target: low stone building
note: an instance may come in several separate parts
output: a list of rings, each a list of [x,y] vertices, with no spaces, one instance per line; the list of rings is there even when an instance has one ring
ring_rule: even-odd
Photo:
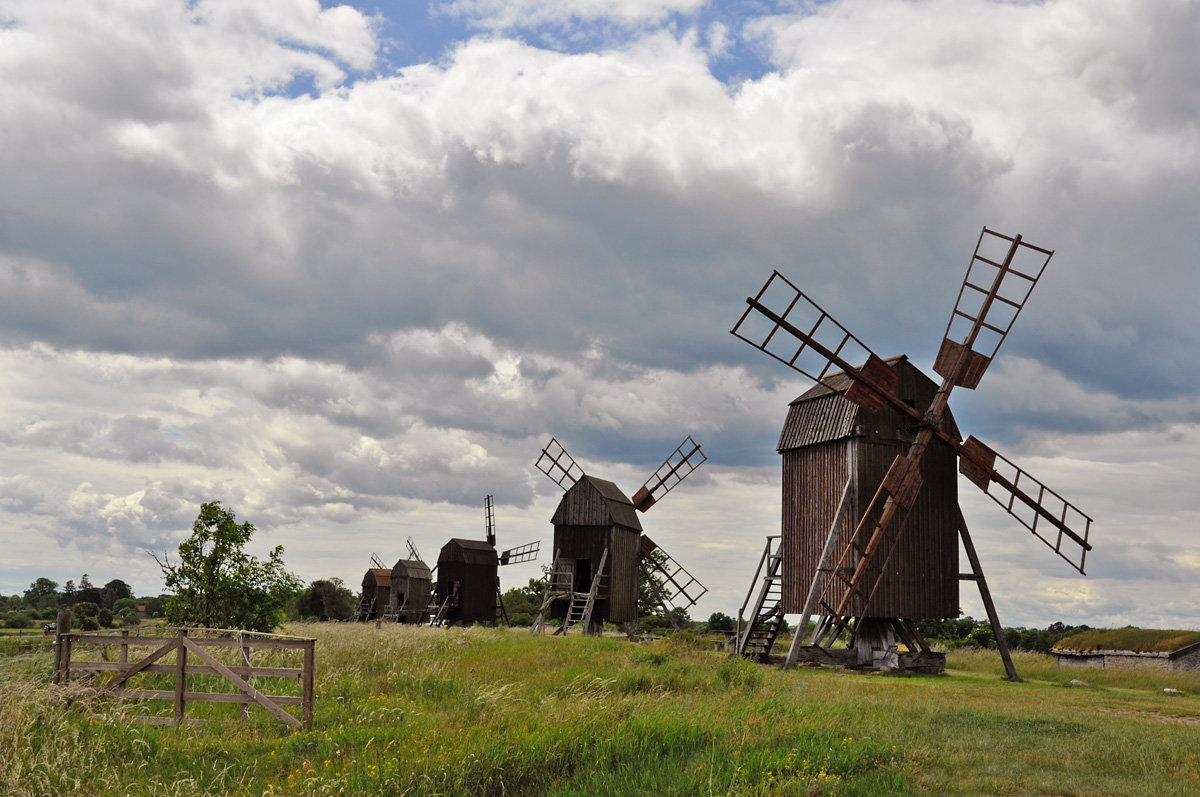
[[[1180,638],[1179,632],[1162,632],[1165,637],[1156,643],[1138,645],[1144,649],[1129,649],[1117,644],[1105,645],[1104,631],[1098,639],[1094,630],[1089,636],[1081,634],[1063,639],[1050,651],[1057,664],[1064,666],[1130,669],[1143,668],[1167,671],[1200,670],[1200,643],[1193,634]],[[1112,632],[1112,642],[1119,642],[1123,628]]]

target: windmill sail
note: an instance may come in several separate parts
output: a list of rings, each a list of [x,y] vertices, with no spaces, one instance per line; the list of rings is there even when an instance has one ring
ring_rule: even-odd
[[[495,519],[493,503],[493,498],[490,494],[485,497],[485,538],[489,544],[494,547],[496,543],[495,526]]]
[[[854,383],[845,393],[847,398],[872,412],[878,411],[893,393],[895,378],[891,371],[873,351],[776,270],[755,297],[747,298],[748,307],[732,330],[732,334],[812,380],[837,392],[842,391],[826,380],[833,373],[842,372],[851,377]]]
[[[1052,250],[1046,250],[1023,241],[1020,235],[1012,237],[984,228],[982,230],[948,324],[933,370],[966,389],[974,389],[1003,342],[1053,254]]]
[[[659,599],[664,605],[664,609],[670,613],[674,610],[691,608],[709,590],[664,550],[643,533],[641,540],[643,575]]]
[[[420,561],[424,561],[417,549],[410,535],[406,541],[407,548],[410,560]]]
[[[1088,540],[1092,519],[1056,492],[1012,462],[971,436],[963,445],[960,460],[960,471],[1039,539],[1083,575],[1086,554],[1092,547]]]
[[[582,469],[566,451],[554,436],[542,452],[534,465],[564,490],[575,484],[584,474]]]
[[[689,435],[632,497],[632,501],[636,509],[645,512],[708,459],[694,439]]]
[[[506,550],[499,554],[499,565],[506,565],[519,563],[536,560],[540,550],[540,541],[536,541],[520,546]]]

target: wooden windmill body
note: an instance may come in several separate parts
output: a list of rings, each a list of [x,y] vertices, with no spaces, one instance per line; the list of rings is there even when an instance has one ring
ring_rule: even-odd
[[[370,559],[371,566],[365,571],[361,584],[359,603],[350,620],[357,622],[364,622],[374,620],[382,620],[388,612],[391,592],[391,570],[385,567],[376,554],[372,553]]]
[[[540,548],[540,542],[534,542],[500,552],[496,548],[495,516],[492,495],[487,495],[484,506],[486,536],[484,540],[453,538],[442,547],[436,568],[437,578],[432,601],[427,608],[427,617],[430,625],[456,624],[469,625],[477,623],[495,624],[498,613],[504,613],[498,570],[502,566],[535,560]]]
[[[631,500],[612,482],[585,475],[580,478],[564,495],[551,521],[554,527],[554,547],[558,566],[569,569],[574,584],[590,586],[595,575],[603,570],[605,576],[598,587],[592,618],[594,623],[609,622],[619,624],[636,622],[642,527]],[[569,601],[561,601],[551,607],[551,618],[566,620]]]
[[[440,619],[444,622],[466,625],[477,623],[495,623],[497,610],[497,586],[499,558],[494,546],[485,541],[465,539],[451,539],[441,549],[438,560],[435,602],[440,606],[450,601],[454,603]]]
[[[909,447],[915,435],[910,419],[887,406],[872,414],[825,385],[817,385],[792,402],[777,447],[782,459],[782,612],[801,615],[845,487],[851,485],[841,531],[846,534],[859,524],[893,461]],[[947,618],[959,615],[958,515],[957,462],[951,451],[941,448],[928,452],[919,466],[925,487],[918,496],[877,593],[870,606],[853,605],[854,615],[885,618]],[[923,413],[932,400],[938,386],[902,356],[885,361],[897,377],[896,395]],[[841,600],[846,589],[844,584],[832,584],[830,599]],[[943,429],[959,437],[949,412],[943,417]],[[850,380],[844,375],[833,375],[826,381],[835,386]]]
[[[427,618],[427,610],[431,600],[433,583],[431,569],[418,557],[398,560],[392,567],[390,577],[389,618],[396,622],[413,624],[424,622]]]
[[[645,512],[706,459],[699,446],[689,436],[630,499],[615,483],[585,474],[556,439],[552,438],[535,465],[566,491],[551,520],[554,527],[554,561],[547,575],[542,607],[532,629],[536,634],[544,631],[547,618],[563,620],[557,633],[565,633],[575,625],[581,625],[585,634],[598,634],[606,622],[629,628],[637,622],[640,585],[647,582],[668,619],[674,624],[676,610],[690,608],[708,590],[644,534],[637,512]]]
[[[818,384],[793,404],[778,447],[784,459],[785,502],[782,538],[769,537],[743,611],[758,594],[744,627],[739,615],[738,653],[766,660],[787,612],[802,616],[786,664],[802,659],[829,663],[902,665],[895,639],[903,641],[910,666],[937,669],[945,656],[932,652],[914,623],[919,618],[957,616],[955,575],[957,554],[949,528],[960,538],[972,570],[956,578],[977,583],[1009,677],[1017,678],[975,549],[957,504],[952,465],[1082,574],[1092,520],[1048,487],[973,437],[961,440],[946,403],[954,387],[975,389],[1054,253],[984,227],[976,246],[933,368],[944,380],[931,391],[932,382],[902,360],[884,361],[777,271],[770,277],[731,332]],[[848,649],[835,652],[834,643],[848,633]],[[814,616],[818,620],[805,645],[803,631]]]

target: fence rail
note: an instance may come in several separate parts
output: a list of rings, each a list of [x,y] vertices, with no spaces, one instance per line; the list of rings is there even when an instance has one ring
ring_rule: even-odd
[[[315,639],[221,629],[152,629],[153,633],[71,633],[60,626],[55,639],[55,683],[77,681],[90,683],[98,693],[125,699],[171,701],[174,705],[173,717],[156,716],[144,717],[145,722],[183,723],[189,702],[242,704],[242,718],[246,718],[251,704],[258,705],[293,727],[311,728],[313,722]],[[277,650],[296,651],[302,655],[301,667],[253,665],[251,655],[254,650]],[[269,695],[261,692],[252,684],[256,677],[300,681],[301,695]],[[238,689],[234,693],[187,688],[191,676],[220,676]],[[174,673],[174,689],[143,688],[149,684],[131,685],[129,680],[151,673]],[[227,664],[213,654],[235,648],[240,654],[240,662]],[[131,649],[137,650],[151,648],[143,657],[130,661]],[[78,658],[81,650],[96,650],[100,658]],[[294,716],[282,707],[301,706],[301,717]],[[117,661],[108,660],[108,647],[117,647]]]

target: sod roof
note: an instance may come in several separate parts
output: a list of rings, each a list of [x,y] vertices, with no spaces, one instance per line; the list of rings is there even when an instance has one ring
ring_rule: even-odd
[[[1143,629],[1130,626],[1117,629],[1090,629],[1065,637],[1054,645],[1054,649],[1060,651],[1078,651],[1082,652],[1099,650],[1168,653],[1200,643],[1200,631]]]

